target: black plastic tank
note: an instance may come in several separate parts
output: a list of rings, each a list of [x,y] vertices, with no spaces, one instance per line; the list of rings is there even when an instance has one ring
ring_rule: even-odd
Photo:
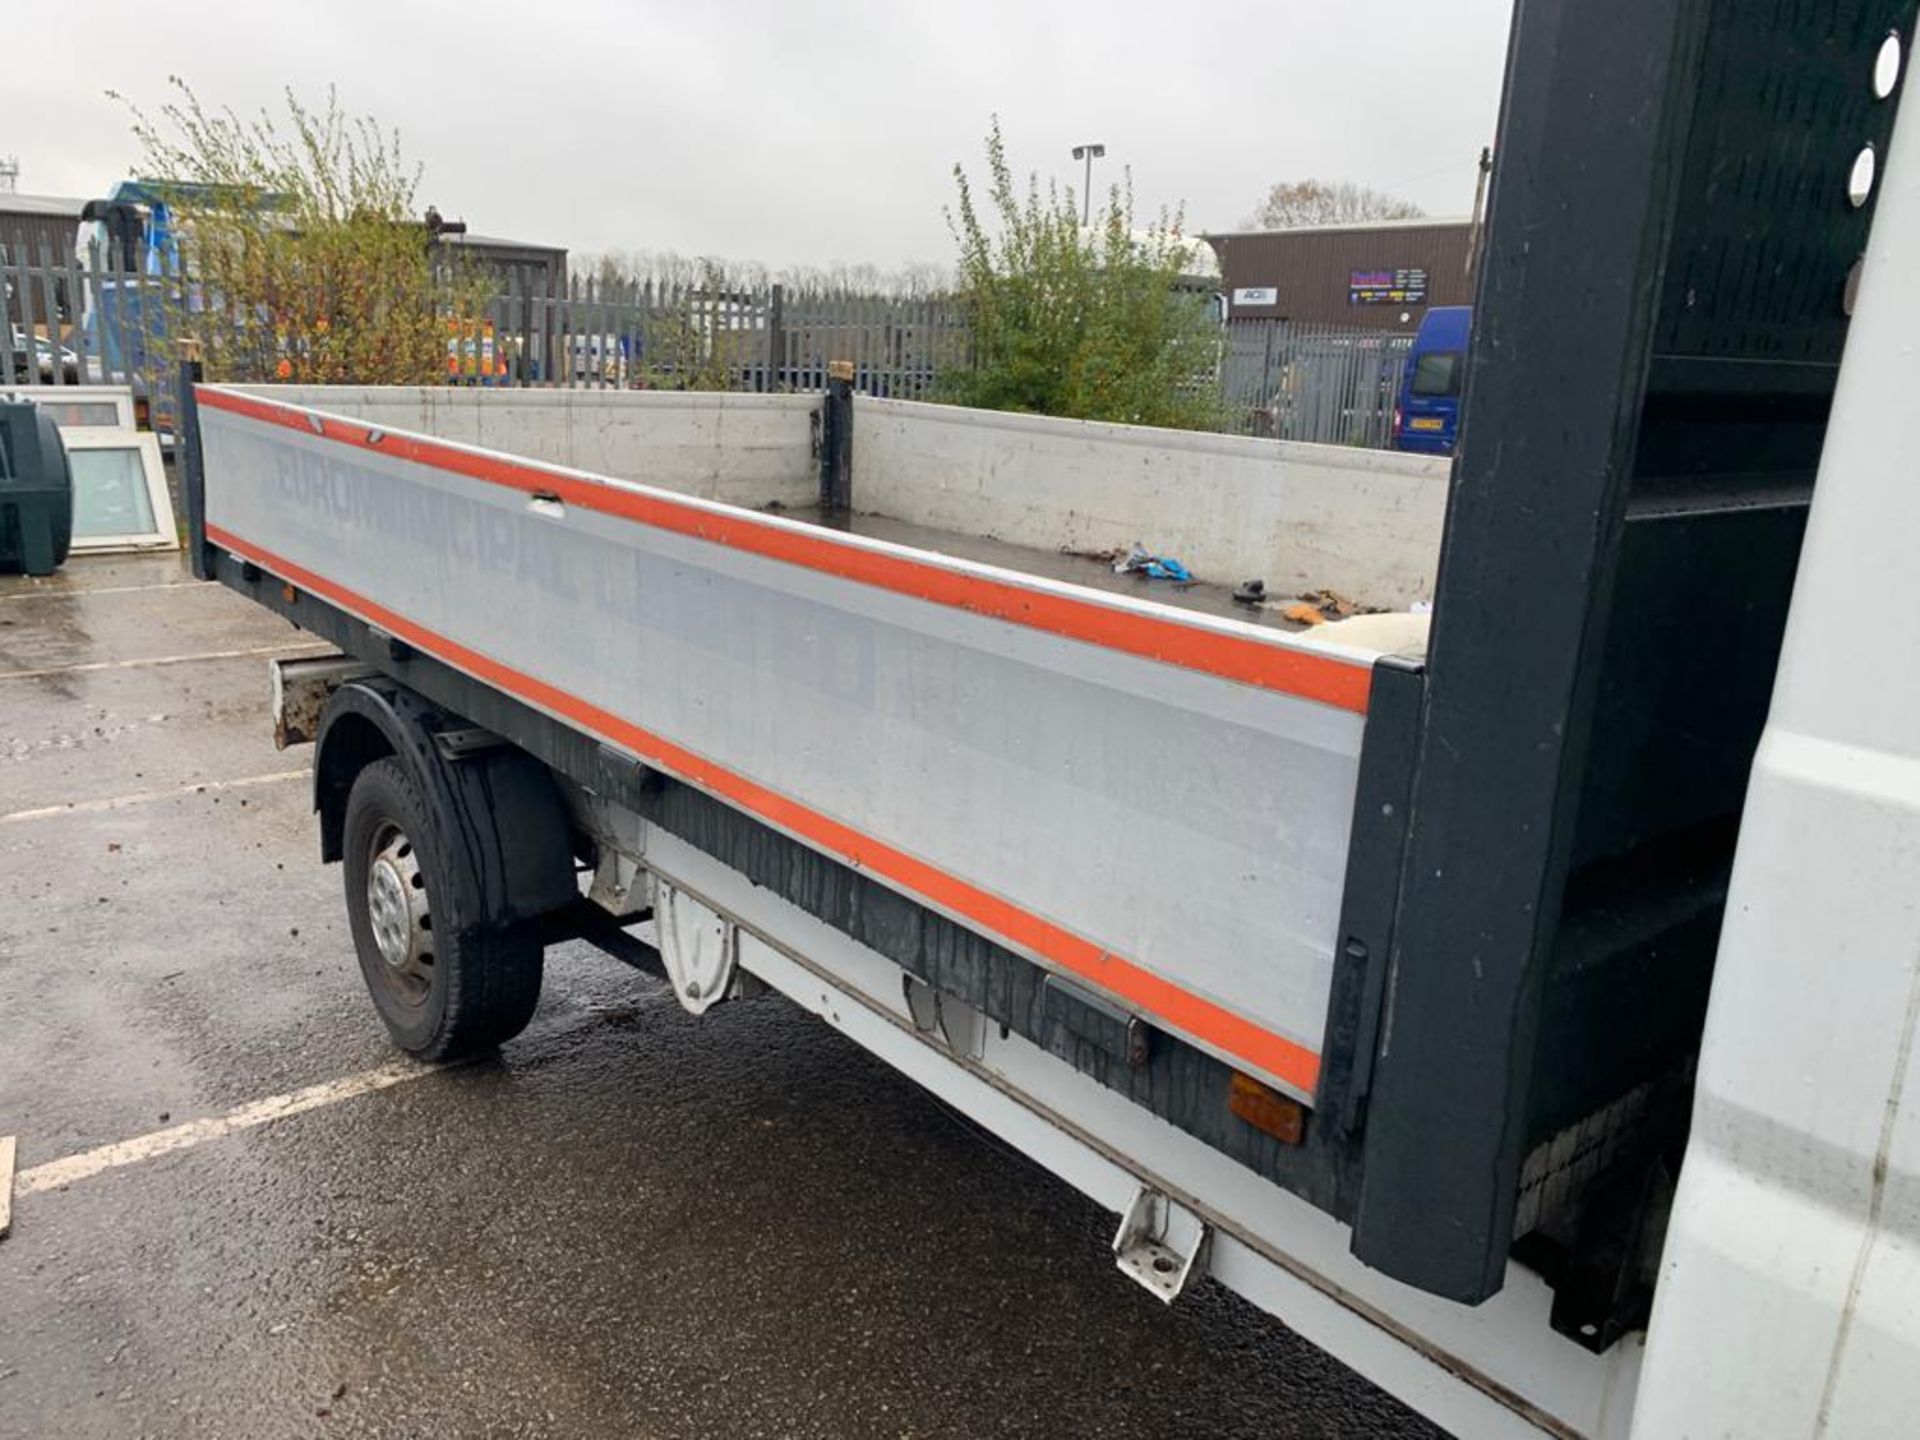
[[[53,420],[31,402],[0,402],[0,570],[18,570],[33,575],[50,574],[67,559],[71,542],[73,503],[72,474],[66,451]]]

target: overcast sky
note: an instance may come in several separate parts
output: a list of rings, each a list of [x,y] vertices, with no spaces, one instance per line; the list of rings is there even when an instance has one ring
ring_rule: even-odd
[[[399,126],[405,153],[425,167],[420,199],[484,232],[583,251],[665,250],[785,264],[948,262],[952,248],[943,216],[956,159],[976,169],[990,116],[999,114],[1014,166],[1079,185],[1072,144],[1105,143],[1095,187],[1131,166],[1141,213],[1184,202],[1189,232],[1238,227],[1274,180],[1316,176],[1389,188],[1438,215],[1470,209],[1477,150],[1492,140],[1511,0],[1376,0],[1364,7],[1313,0],[1132,4],[1122,0],[977,0],[744,4],[707,0],[358,0],[262,5],[256,0],[174,0],[161,7],[113,0],[80,9],[43,2],[8,7],[0,153],[18,155],[23,192],[93,197],[136,169],[137,151],[109,88],[157,106],[170,73],[185,76],[204,100],[249,112],[290,86],[317,99],[334,82],[347,109]]]

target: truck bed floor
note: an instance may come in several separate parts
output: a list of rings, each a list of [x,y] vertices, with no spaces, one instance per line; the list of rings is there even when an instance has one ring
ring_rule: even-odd
[[[1296,631],[1307,627],[1284,618],[1279,607],[1295,597],[1275,594],[1266,605],[1252,606],[1233,601],[1231,586],[1199,582],[1183,584],[1113,571],[1113,561],[1099,556],[1022,546],[1008,541],[913,524],[879,515],[862,513],[831,517],[816,508],[779,512],[786,518],[1044,578],[1277,629]]]

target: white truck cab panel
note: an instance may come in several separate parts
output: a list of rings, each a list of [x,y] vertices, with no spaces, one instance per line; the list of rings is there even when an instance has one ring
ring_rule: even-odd
[[[1914,603],[1913,543],[1919,535],[1920,356],[1910,264],[1920,242],[1920,113],[1909,108],[1898,121],[1832,413],[1772,705],[1748,794],[1701,1057],[1693,1127],[1663,1258],[1633,1434],[1646,1440],[1704,1437],[1908,1437],[1920,1429],[1920,1100],[1912,1065],[1920,993],[1920,607]]]

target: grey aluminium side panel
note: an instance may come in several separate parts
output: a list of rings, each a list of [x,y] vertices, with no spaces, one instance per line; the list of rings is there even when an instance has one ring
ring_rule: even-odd
[[[1087,1015],[1061,1014],[1049,971],[970,928],[695,787],[633,762],[580,728],[554,718],[501,688],[417,650],[395,653],[370,627],[321,597],[288,585],[216,547],[211,555],[218,581],[339,648],[444,712],[444,724],[459,729],[477,726],[500,735],[585,792],[633,810],[660,831],[678,836],[776,897],[781,898],[1070,1065],[1080,1073],[1338,1219],[1350,1216],[1356,1149],[1339,1126],[1310,1121],[1300,1144],[1282,1143],[1232,1114],[1229,1103],[1233,1066],[1171,1034],[1153,1033],[1144,1066],[1132,1054],[1090,1038]],[[1329,1110],[1336,1101],[1340,1066],[1331,1052],[1318,1106]]]
[[[616,717],[667,747],[659,763],[696,781],[708,762],[1055,926],[1200,1002],[1318,1054],[1322,1045],[1363,718],[1333,707],[994,619],[584,508],[531,503],[524,493],[207,407],[201,409],[209,523],[427,630]],[[1213,1034],[1117,986],[1124,1003],[1245,1068],[1261,1069]],[[1010,936],[1015,948],[1046,964],[1055,958]]]

